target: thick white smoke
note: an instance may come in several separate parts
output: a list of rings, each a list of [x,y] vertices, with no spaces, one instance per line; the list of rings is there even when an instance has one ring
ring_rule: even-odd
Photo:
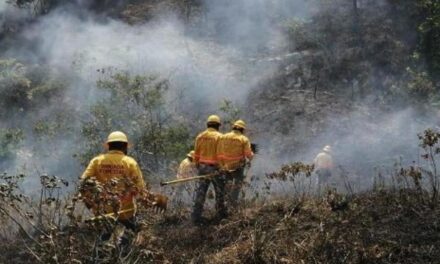
[[[4,13],[5,9],[9,6],[6,2],[7,1],[4,0],[0,1],[0,13]]]
[[[8,27],[14,26],[13,24],[21,21],[29,17],[30,13],[26,10],[20,9],[7,2],[6,0],[0,0],[0,36],[3,30],[9,30]]]
[[[255,1],[242,0],[223,3],[206,0],[203,21],[189,31],[181,20],[168,13],[153,20],[142,24],[130,25],[120,20],[98,16],[83,10],[79,13],[71,7],[67,8],[60,7],[25,27],[15,45],[11,45],[1,55],[5,58],[17,58],[28,62],[48,65],[65,75],[69,86],[63,97],[58,99],[58,105],[46,105],[36,113],[30,113],[26,122],[30,124],[39,118],[55,115],[60,106],[64,104],[71,106],[77,111],[78,119],[72,122],[72,134],[80,133],[79,126],[82,116],[89,111],[89,106],[106,94],[96,90],[96,81],[103,76],[100,70],[127,71],[133,74],[159,74],[170,79],[170,98],[182,92],[188,102],[203,102],[203,108],[191,103],[187,112],[193,112],[195,117],[204,116],[216,110],[224,98],[241,104],[254,86],[272,74],[277,65],[268,66],[249,63],[251,58],[268,56],[280,51],[284,44],[281,25],[274,23],[276,16],[282,16],[286,18],[300,14],[305,8],[303,1]],[[57,160],[39,155],[37,150],[32,148],[34,138],[28,136],[26,142],[18,152],[18,159],[11,163],[13,168],[25,168],[25,173],[30,174],[40,173],[57,174],[68,172],[69,176],[75,178],[82,169],[72,156],[72,150],[75,143],[75,138],[59,138],[49,144],[55,147],[60,156]],[[78,4],[83,9],[91,3],[84,1]],[[27,134],[32,135],[31,125]]]
[[[105,18],[83,10],[91,5],[91,1],[75,1],[81,12],[72,7],[66,8],[61,7],[40,18],[20,33],[20,41],[2,52],[1,57],[17,58],[35,63],[47,64],[63,73],[69,81],[69,87],[59,102],[74,107],[78,114],[78,119],[72,122],[72,134],[79,134],[80,121],[95,101],[106,95],[96,89],[96,81],[103,75],[98,70],[128,71],[132,74],[158,74],[169,78],[171,87],[169,97],[173,98],[182,93],[187,106],[186,113],[199,120],[202,128],[206,115],[217,111],[220,100],[228,99],[240,104],[244,102],[255,86],[262,83],[278,69],[277,59],[267,63],[255,63],[260,59],[276,57],[283,54],[286,44],[282,22],[294,18],[308,18],[312,4],[303,0],[231,0],[225,1],[203,0],[204,7],[198,23],[193,23],[190,28],[179,18],[169,13],[142,24],[131,25],[117,19]],[[326,106],[321,110],[331,112],[320,125],[326,129],[300,149],[294,149],[295,141],[313,133],[311,123],[316,116],[302,117],[287,109],[296,108],[304,103],[293,100],[290,104],[283,105],[276,100],[267,104],[273,105],[274,114],[269,114],[264,118],[249,124],[251,128],[265,130],[261,133],[255,133],[250,137],[262,146],[261,152],[255,160],[252,173],[260,175],[278,170],[281,165],[296,161],[311,162],[324,145],[332,145],[336,162],[350,170],[354,177],[364,177],[366,183],[370,183],[377,167],[390,166],[400,159],[406,165],[418,160],[417,134],[432,124],[432,119],[421,119],[419,114],[411,109],[384,114],[379,111],[369,113],[372,109],[352,109],[342,114]],[[11,167],[20,171],[23,167],[32,174],[36,171],[59,175],[68,172],[68,177],[75,178],[82,169],[72,156],[72,147],[75,143],[74,137],[58,139],[50,144],[59,155],[57,160],[39,155],[38,149],[32,148],[34,138],[28,137]],[[53,116],[60,105],[47,105],[35,113],[29,114],[29,123],[39,118]],[[3,20],[15,12],[26,14],[0,1],[0,16]],[[255,113],[244,113],[245,118]],[[203,102],[202,108],[197,102]]]

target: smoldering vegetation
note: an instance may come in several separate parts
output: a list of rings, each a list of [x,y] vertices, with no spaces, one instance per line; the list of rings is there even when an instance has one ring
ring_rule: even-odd
[[[432,23],[439,8],[425,1],[378,1],[374,0],[342,1],[174,1],[26,1],[0,4],[0,107],[0,169],[7,172],[1,177],[0,190],[3,246],[2,262],[89,263],[147,263],[152,262],[191,263],[397,263],[434,263],[438,257],[438,160],[438,31],[438,24]],[[261,149],[250,168],[240,208],[221,222],[212,221],[202,228],[192,226],[188,218],[191,208],[191,193],[173,197],[173,189],[158,188],[158,181],[174,177],[178,163],[192,147],[194,137],[204,126],[206,115],[218,112],[224,121],[222,131],[227,131],[233,119],[244,118],[249,126],[248,135]],[[104,248],[99,239],[103,227],[115,227],[111,221],[84,223],[91,215],[75,197],[77,179],[90,158],[103,151],[102,141],[112,130],[124,130],[133,145],[129,153],[139,161],[146,178],[155,190],[172,195],[169,211],[164,215],[155,215],[149,210],[141,209],[142,232],[132,241],[130,253],[121,248]],[[336,167],[329,188],[318,194],[312,160],[325,145],[332,145]],[[213,214],[212,194],[208,196],[207,217]]]
[[[423,96],[427,97],[434,84],[425,79],[419,69],[402,67],[407,63],[412,65],[411,59],[400,55],[409,53],[416,48],[416,29],[411,27],[410,19],[403,16],[379,24],[395,10],[392,4],[374,1],[369,4],[359,1],[359,11],[363,14],[356,23],[351,5],[279,1],[265,2],[234,1],[230,3],[207,2],[179,5],[173,2],[128,4],[118,2],[108,10],[119,10],[122,20],[115,13],[107,14],[87,0],[66,4],[61,1],[36,18],[35,3],[26,9],[19,9],[10,5],[2,12],[5,18],[16,12],[28,13],[30,22],[3,40],[5,47],[2,57],[18,61],[5,61],[5,89],[10,87],[10,82],[19,84],[20,92],[9,90],[5,93],[21,98],[11,106],[12,98],[5,96],[4,128],[19,128],[21,137],[20,146],[11,151],[21,155],[11,155],[3,164],[3,170],[31,174],[35,169],[57,175],[66,168],[63,161],[70,162],[68,179],[75,179],[88,158],[100,152],[102,148],[84,150],[82,143],[89,132],[86,125],[95,122],[92,108],[104,103],[110,94],[96,83],[100,80],[114,80],[113,76],[123,72],[129,78],[150,75],[166,83],[162,105],[171,119],[169,123],[188,126],[189,139],[199,131],[207,114],[218,112],[227,120],[240,116],[250,121],[252,139],[264,145],[265,152],[255,164],[265,164],[256,171],[269,172],[292,160],[310,161],[325,144],[333,145],[343,165],[356,164],[350,168],[362,172],[381,165],[382,158],[395,161],[401,155],[407,164],[416,159],[417,146],[407,147],[407,143],[427,127],[434,123],[437,115],[433,109],[419,111],[420,101],[415,106],[408,100]],[[111,129],[122,129],[131,134],[133,143],[139,142],[139,136],[127,122],[114,120],[111,126],[99,128],[92,136],[94,141],[104,137]],[[43,152],[36,142],[58,147],[47,152],[48,158],[33,159],[36,149]],[[218,110],[225,101],[240,111],[230,109]],[[139,9],[152,15],[147,17],[140,16],[134,9]],[[421,93],[411,98],[412,89],[421,89]],[[361,40],[355,27],[367,33]],[[403,130],[407,139],[395,141]],[[46,140],[48,129],[56,136]],[[171,160],[159,166],[165,171]],[[145,170],[152,166],[151,162],[145,162]],[[139,114],[146,110],[135,106]],[[188,140],[186,150],[192,148]],[[150,148],[146,152],[156,154]],[[374,16],[369,15],[379,9]],[[371,143],[376,145],[372,151]]]
[[[435,262],[438,257],[438,194],[438,178],[430,171],[414,167],[396,171],[394,185],[379,181],[369,192],[343,194],[329,188],[321,196],[316,196],[313,189],[306,189],[300,182],[311,178],[310,167],[298,163],[266,176],[269,182],[284,185],[291,184],[300,188],[286,195],[269,198],[270,184],[261,190],[263,199],[247,199],[226,219],[219,221],[212,220],[202,227],[193,226],[188,219],[190,209],[183,204],[173,208],[163,215],[156,215],[150,210],[141,209],[140,216],[142,227],[139,234],[127,233],[132,242],[126,247],[108,247],[99,239],[105,229],[115,227],[113,220],[90,221],[89,215],[75,198],[64,201],[58,196],[65,183],[57,178],[44,176],[41,180],[41,204],[34,204],[20,193],[15,184],[21,178],[2,176],[2,204],[1,211],[6,220],[15,216],[17,223],[6,221],[2,232],[4,241],[9,241],[3,248],[2,260],[20,263],[48,262],[53,263],[73,262],[82,263],[149,263],[153,262],[174,263],[302,263],[306,262],[331,263],[357,263],[362,262],[373,263],[418,263]],[[439,134],[428,131],[420,138],[428,159],[437,165],[430,155],[432,148],[438,149]],[[425,189],[420,183],[426,180],[434,180]],[[213,210],[207,210],[206,217],[214,214]],[[19,240],[15,232],[17,226],[20,231]]]
[[[124,73],[129,78],[137,79],[135,76],[157,76],[162,81],[166,82],[166,88],[161,93],[164,107],[173,117],[191,128],[198,128],[207,114],[217,110],[219,104],[226,99],[238,103],[243,102],[251,87],[271,73],[274,68],[249,66],[243,53],[245,48],[229,40],[236,33],[218,35],[221,41],[213,40],[204,35],[202,25],[197,25],[191,28],[191,33],[187,33],[185,23],[177,15],[167,12],[157,14],[152,20],[133,25],[112,17],[104,18],[95,12],[82,10],[88,3],[78,3],[73,6],[56,5],[52,11],[20,29],[3,52],[3,58],[13,58],[12,62],[5,60],[5,81],[19,83],[24,91],[18,96],[27,98],[32,101],[33,109],[25,109],[18,118],[14,117],[17,110],[13,108],[4,113],[3,123],[8,127],[11,120],[20,120],[16,126],[21,128],[24,136],[17,153],[29,153],[29,155],[18,155],[4,163],[11,165],[3,168],[10,171],[18,167],[31,166],[26,172],[30,173],[34,167],[50,174],[56,174],[60,171],[65,171],[65,165],[60,165],[61,161],[53,156],[38,162],[26,157],[36,152],[29,146],[35,146],[35,129],[41,123],[47,129],[67,121],[59,127],[69,126],[68,131],[56,130],[58,139],[53,137],[48,140],[44,137],[40,137],[46,144],[55,145],[59,148],[56,157],[63,156],[63,160],[82,152],[77,146],[83,141],[84,123],[90,122],[91,108],[108,98],[108,93],[97,87],[97,81],[111,79],[119,73]],[[130,135],[134,144],[138,141],[138,136],[128,124],[125,128],[120,122],[107,129],[122,129]],[[212,24],[220,16],[228,14],[229,9],[219,10],[215,5],[208,8],[208,14],[212,15]],[[48,73],[40,73],[41,85],[29,75],[34,74],[27,69],[40,66],[48,69]],[[80,172],[80,163],[69,167],[70,174],[64,177],[75,179]],[[2,90],[10,94],[18,93],[6,84]],[[241,25],[245,31],[258,26],[248,21],[246,29]],[[43,100],[33,96],[35,90],[42,93]],[[253,36],[261,41],[267,41],[272,37]],[[239,20],[238,13],[234,16],[229,16],[228,21]],[[5,100],[5,109],[10,109],[11,100]],[[17,102],[19,111],[26,100],[22,98],[23,102]],[[104,138],[108,131],[101,130],[99,136]],[[53,120],[55,116],[63,116],[62,120]],[[98,153],[102,149],[98,148],[93,153]],[[135,109],[141,114],[143,109]],[[194,108],[193,104],[202,106]],[[195,130],[190,129],[193,136]],[[254,45],[261,46],[261,42]],[[195,125],[190,123],[199,122]]]

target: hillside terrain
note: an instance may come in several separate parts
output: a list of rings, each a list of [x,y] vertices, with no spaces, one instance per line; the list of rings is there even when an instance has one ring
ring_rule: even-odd
[[[67,226],[61,231],[54,232],[50,240],[40,237],[41,248],[25,238],[8,243],[2,242],[2,262],[33,263],[38,260],[47,263],[146,263],[436,263],[439,256],[439,210],[421,201],[425,195],[406,190],[394,191],[379,190],[350,196],[345,196],[331,192],[321,198],[305,197],[301,199],[282,197],[263,203],[249,203],[244,205],[227,219],[200,227],[193,226],[188,217],[187,208],[169,212],[164,215],[155,215],[151,212],[142,213],[143,227],[137,240],[122,252],[117,249],[106,248],[96,242],[99,236],[99,229],[83,224],[79,227]]]
[[[105,0],[12,0],[0,4],[0,169],[0,209],[0,263],[437,263],[440,257],[439,162],[440,74],[440,4],[434,1],[373,0],[335,1],[272,0],[268,1],[242,0]],[[206,215],[210,221],[198,227],[190,221],[192,192],[177,198],[174,187],[159,187],[161,181],[174,178],[178,164],[194,146],[194,138],[205,126],[206,116],[219,113],[223,121],[221,132],[227,132],[235,120],[244,119],[248,125],[246,133],[259,150],[252,163],[239,207],[221,221],[214,219],[214,193],[209,190]],[[117,227],[112,220],[90,221],[91,214],[77,197],[78,178],[91,158],[104,151],[103,140],[114,130],[126,131],[130,142],[129,155],[136,159],[151,190],[169,195],[168,211],[162,214],[142,207],[138,218],[142,226],[138,235],[127,230],[128,244],[120,247],[100,241],[103,231]],[[319,193],[316,188],[317,176],[313,171],[313,158],[329,144],[336,164],[329,186]]]

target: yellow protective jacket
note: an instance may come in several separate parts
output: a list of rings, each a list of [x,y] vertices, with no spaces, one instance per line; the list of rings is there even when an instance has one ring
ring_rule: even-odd
[[[82,181],[92,177],[95,178],[98,183],[104,186],[99,205],[93,205],[92,208],[95,214],[106,213],[113,213],[116,211],[121,211],[128,210],[128,212],[119,215],[119,219],[123,220],[131,218],[136,212],[135,197],[145,189],[145,183],[141,171],[137,162],[132,158],[119,151],[109,151],[108,153],[100,155],[92,159],[81,177]],[[114,207],[114,204],[110,205],[108,199],[116,197],[120,205],[119,209]]]
[[[194,158],[196,164],[200,163],[205,164],[216,165],[218,164],[217,153],[217,145],[218,141],[222,134],[216,130],[212,128],[208,128],[197,136],[195,142],[195,153]]]
[[[234,130],[225,134],[220,138],[217,149],[217,154],[219,161],[219,165],[221,169],[229,170],[233,170],[238,168],[244,165],[246,158],[251,160],[254,154],[251,149],[251,145],[249,139],[239,131]]]
[[[316,170],[325,169],[332,169],[333,167],[333,163],[332,156],[328,153],[324,152],[320,152],[316,157],[314,161],[315,168]]]
[[[177,179],[182,179],[195,176],[197,175],[196,168],[195,164],[187,158],[180,163],[177,174]]]

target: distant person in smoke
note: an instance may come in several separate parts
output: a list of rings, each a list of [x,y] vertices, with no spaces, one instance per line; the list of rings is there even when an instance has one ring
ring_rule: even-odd
[[[316,157],[314,160],[315,171],[318,177],[318,192],[320,192],[322,187],[328,184],[329,180],[331,177],[334,166],[331,147],[328,145],[323,148],[323,149]]]
[[[196,167],[194,161],[194,157],[195,151],[190,151],[187,155],[185,159],[181,161],[178,170],[176,177],[178,179],[183,179],[195,176],[197,175],[197,172]]]
[[[184,160],[182,160],[179,166],[176,177],[178,179],[183,179],[191,177],[197,176],[197,170],[196,166],[194,162],[194,157],[195,151],[190,151]],[[190,194],[194,193],[193,192],[194,187],[192,183],[189,182],[184,185],[177,186],[174,196],[177,199],[183,195],[183,190],[185,190]]]
[[[227,181],[226,188],[227,194],[226,196],[228,204],[235,208],[238,204],[240,192],[245,179],[244,171],[246,166],[250,166],[250,162],[254,156],[249,139],[244,134],[246,127],[246,123],[242,120],[237,120],[233,125],[231,132],[225,134],[220,138],[217,149],[217,154],[219,161],[219,166]]]

